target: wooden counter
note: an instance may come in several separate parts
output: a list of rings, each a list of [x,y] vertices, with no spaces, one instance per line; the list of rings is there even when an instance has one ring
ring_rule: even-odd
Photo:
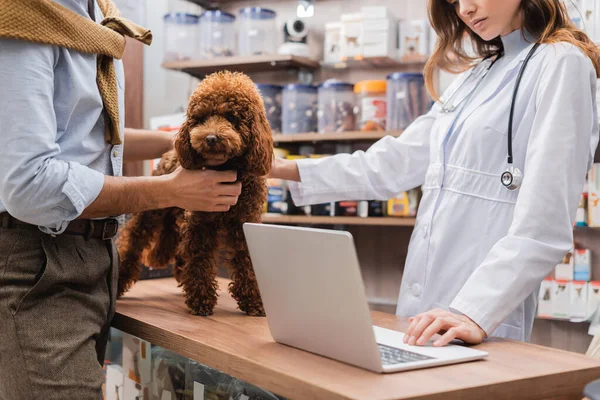
[[[172,278],[138,282],[124,298],[118,301],[114,327],[282,396],[292,399],[410,399],[414,398],[441,399],[457,398],[464,399],[533,399],[566,398],[581,399],[584,385],[600,376],[600,362],[581,355],[523,343],[494,340],[477,347],[490,353],[487,360],[421,370],[382,375],[370,372],[286,346],[275,343],[270,335],[266,319],[248,317],[241,313],[227,292],[220,292],[219,304],[213,316],[206,318],[188,314],[181,291]],[[407,321],[388,314],[373,312],[373,323],[386,328],[402,330],[407,326]],[[220,280],[221,288],[226,288],[228,281]]]

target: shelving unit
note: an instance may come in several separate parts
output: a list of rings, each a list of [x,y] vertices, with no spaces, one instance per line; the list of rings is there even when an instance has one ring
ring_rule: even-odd
[[[216,71],[225,70],[248,73],[259,72],[266,72],[280,70],[300,69],[311,70],[319,68],[319,62],[307,58],[288,55],[275,55],[243,56],[223,57],[204,60],[193,60],[166,62],[162,64],[163,68],[173,70],[184,72],[197,78],[202,78],[207,75]]]
[[[373,226],[386,226],[411,227],[415,227],[415,218],[385,217],[370,217],[366,218],[356,217],[339,217],[317,216],[299,216],[268,214],[264,214],[262,218],[262,223],[273,224],[295,224],[318,225],[350,225]]]
[[[403,131],[375,131],[371,132],[355,131],[347,131],[349,132],[329,133],[322,134],[318,133],[282,134],[276,134],[272,136],[275,143],[295,143],[318,142],[331,142],[362,141],[373,141],[378,140],[386,136],[392,136],[397,137],[401,135]]]
[[[346,69],[384,68],[406,68],[410,67],[422,69],[425,65],[427,60],[416,60],[408,62],[402,62],[390,57],[376,57],[372,58],[351,59],[339,63],[331,64],[322,62],[321,67],[325,69],[341,70]]]

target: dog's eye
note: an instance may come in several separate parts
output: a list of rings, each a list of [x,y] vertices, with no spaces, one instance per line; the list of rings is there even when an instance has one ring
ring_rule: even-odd
[[[236,124],[235,123],[237,120],[234,114],[230,113],[229,113],[225,115],[226,120],[232,124]]]
[[[199,116],[201,117],[196,117],[194,120],[196,125],[200,125],[206,122],[207,119],[206,116]]]

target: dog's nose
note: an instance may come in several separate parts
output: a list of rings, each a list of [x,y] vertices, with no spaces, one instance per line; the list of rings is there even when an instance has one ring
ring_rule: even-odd
[[[206,137],[206,141],[208,145],[212,147],[212,146],[216,145],[218,141],[218,137],[215,135],[209,135]]]

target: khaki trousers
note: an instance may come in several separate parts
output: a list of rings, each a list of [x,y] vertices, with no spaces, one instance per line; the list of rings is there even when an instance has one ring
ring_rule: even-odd
[[[118,272],[118,259],[113,242],[66,234],[54,236],[44,234],[34,226],[17,226],[9,229],[0,228],[0,400],[49,400],[58,399],[97,400],[102,398],[103,362],[111,319],[114,314]]]

